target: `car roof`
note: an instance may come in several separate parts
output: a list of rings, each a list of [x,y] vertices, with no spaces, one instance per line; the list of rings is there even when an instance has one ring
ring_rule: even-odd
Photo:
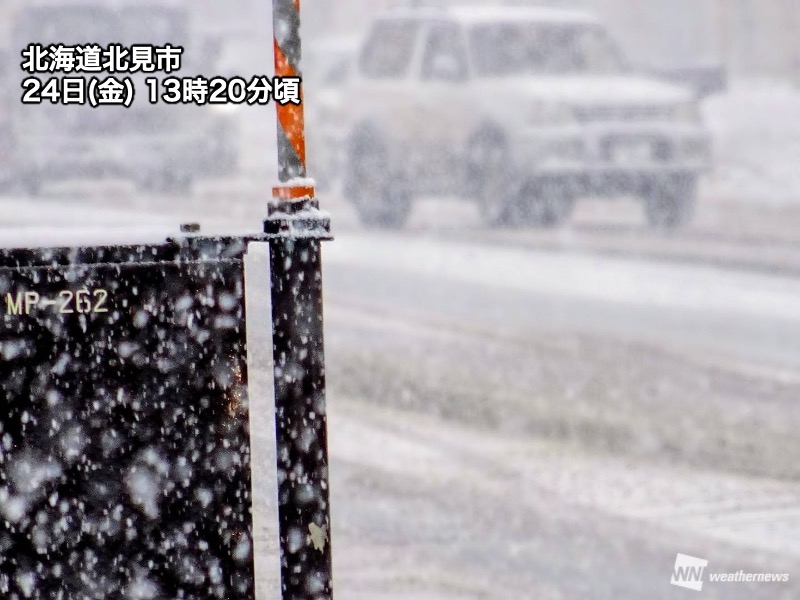
[[[548,7],[494,6],[458,6],[456,7],[443,7],[395,8],[384,13],[384,18],[399,18],[433,20],[448,18],[455,20],[469,26],[487,23],[500,22],[582,23],[587,24],[600,24],[600,20],[590,12]]]

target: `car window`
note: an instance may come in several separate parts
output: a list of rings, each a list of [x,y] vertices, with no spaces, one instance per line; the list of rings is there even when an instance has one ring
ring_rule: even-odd
[[[419,31],[419,22],[407,20],[391,20],[377,23],[373,29],[365,45],[360,58],[360,68],[363,75],[369,78],[380,79],[400,78],[406,74],[410,65]]]
[[[456,81],[465,79],[467,75],[467,65],[465,51],[459,26],[452,24],[437,24],[432,27],[427,37],[423,58],[421,76],[422,80],[433,80]]]
[[[603,28],[594,25],[509,22],[477,26],[470,32],[470,50],[474,59],[477,72],[485,76],[497,76],[523,74],[603,74],[616,73],[623,70],[623,62],[616,46]]]

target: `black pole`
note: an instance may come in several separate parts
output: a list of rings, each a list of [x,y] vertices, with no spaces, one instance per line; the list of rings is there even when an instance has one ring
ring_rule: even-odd
[[[284,201],[271,207],[265,227],[270,246],[271,286],[278,470],[279,518],[283,600],[332,599],[332,558],[330,538],[331,524],[330,520],[326,405],[321,263],[321,241],[329,239],[329,219],[319,211],[316,200],[307,199],[302,201]]]
[[[282,593],[283,600],[329,600],[333,599],[330,530],[329,492],[321,263],[321,242],[330,238],[330,222],[314,198],[313,182],[306,179],[306,163],[301,71],[300,0],[273,0],[273,21],[276,76],[296,80],[299,86],[297,102],[277,103],[279,180],[283,184],[273,190],[274,199],[264,225],[270,247],[271,283],[279,511]]]

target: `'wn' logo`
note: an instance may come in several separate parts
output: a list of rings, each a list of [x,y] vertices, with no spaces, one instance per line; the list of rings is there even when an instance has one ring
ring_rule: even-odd
[[[696,591],[702,591],[704,571],[708,564],[707,560],[702,559],[678,553],[676,558],[673,572],[670,584],[680,587]]]

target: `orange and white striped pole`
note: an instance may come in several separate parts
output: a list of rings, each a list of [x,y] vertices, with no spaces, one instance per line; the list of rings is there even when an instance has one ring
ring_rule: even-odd
[[[303,96],[302,89],[300,19],[300,0],[273,0],[274,46],[275,78],[299,78],[300,96],[300,103],[276,104],[278,132],[278,145],[279,179],[283,185],[273,188],[273,197],[277,200],[291,200],[309,197],[314,197],[314,189],[308,180],[304,181],[307,176]]]
[[[327,421],[323,332],[321,242],[330,239],[330,219],[320,210],[311,181],[307,179],[302,92],[300,82],[300,104],[277,104],[279,177],[281,184],[274,188],[263,230],[270,247],[270,268],[277,455],[279,532],[281,556],[281,587],[283,600],[311,599],[333,600],[328,465]],[[276,77],[301,77],[299,0],[273,0],[275,64]]]

